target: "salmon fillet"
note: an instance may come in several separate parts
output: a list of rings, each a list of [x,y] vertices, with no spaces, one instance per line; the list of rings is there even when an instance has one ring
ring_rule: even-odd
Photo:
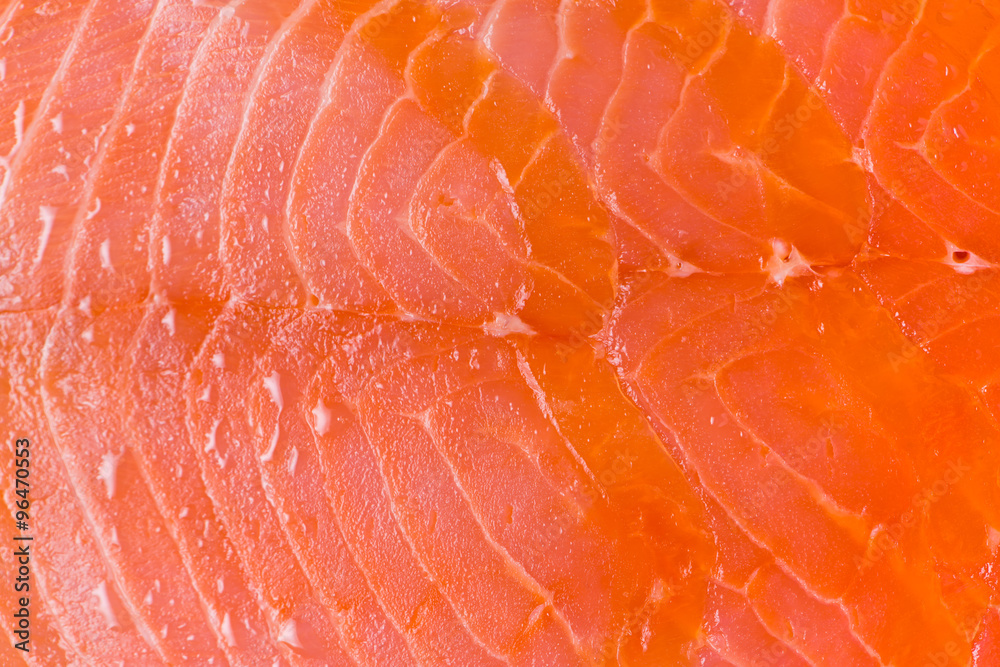
[[[5,0],[0,11],[0,478],[2,665],[465,666],[1000,666],[1000,5],[994,0],[691,0],[682,3],[586,0]]]

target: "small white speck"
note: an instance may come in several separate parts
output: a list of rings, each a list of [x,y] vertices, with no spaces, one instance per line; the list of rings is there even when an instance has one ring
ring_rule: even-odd
[[[766,268],[772,280],[779,286],[783,284],[787,277],[807,274],[811,272],[811,267],[801,256],[796,248],[782,239],[772,239],[773,254],[768,260]]]
[[[499,337],[504,337],[511,334],[517,334],[534,335],[535,331],[527,324],[516,315],[498,312],[494,312],[494,320],[483,325],[484,331],[491,335]],[[523,302],[520,298],[521,303],[519,307],[523,307]]]
[[[106,239],[100,244],[99,252],[102,268],[112,270],[112,265],[110,255],[110,239]]]
[[[234,647],[236,646],[236,641],[234,636],[230,614],[228,612],[224,615],[221,627],[221,631],[224,638],[229,646]]]
[[[57,211],[56,207],[46,206],[41,206],[39,210],[39,217],[43,225],[42,233],[40,238],[39,247],[34,261],[36,264],[40,262],[47,246],[53,227]]]
[[[280,428],[276,426],[272,434],[269,448],[260,458],[262,462],[270,462],[273,458],[278,443]]]
[[[209,452],[215,450],[216,446],[216,439],[218,427],[221,423],[221,417],[220,419],[216,419],[208,435],[204,451]]]
[[[321,436],[325,435],[329,430],[331,423],[331,412],[328,407],[324,405],[322,399],[319,399],[316,406],[312,411],[315,419],[314,424],[314,428],[317,434]]]
[[[63,131],[63,115],[61,111],[59,114],[58,114],[50,120],[54,131],[60,135]]]
[[[111,605],[106,582],[102,581],[100,585],[91,593],[98,598],[98,610],[104,618],[109,628],[116,628],[120,627]]]
[[[164,266],[169,265],[171,257],[171,244],[170,240],[168,236],[164,236],[162,240],[162,244],[161,248],[162,252],[162,261]]]
[[[127,135],[128,136],[132,136],[136,129],[134,124],[129,123],[125,127]]]
[[[212,358],[213,365],[222,370],[225,366],[225,359],[224,355],[221,351],[215,353]]]
[[[264,379],[264,385],[268,390],[274,403],[278,406],[279,410],[283,410],[283,401],[280,383],[280,375],[275,371],[273,371],[270,376]]]
[[[298,636],[296,623],[294,619],[290,619],[284,623],[280,630],[277,640],[296,648],[303,648]]]
[[[988,534],[987,545],[993,555],[995,556],[1000,548],[1000,531],[998,531],[991,526],[988,526]]]
[[[15,116],[14,120],[15,128],[15,145],[11,152],[15,149],[20,146],[23,140],[25,113],[25,103],[22,99],[15,110]]]
[[[99,198],[95,198],[95,205],[94,209],[88,211],[86,216],[86,220],[91,220],[97,215],[101,208],[101,201]]]
[[[108,498],[111,499],[114,495],[116,488],[116,479],[117,469],[120,457],[109,452],[103,455],[99,469],[98,478],[104,482]]]
[[[167,328],[170,334],[173,335],[176,333],[175,312],[173,308],[170,308],[166,314],[161,320],[161,321]]]

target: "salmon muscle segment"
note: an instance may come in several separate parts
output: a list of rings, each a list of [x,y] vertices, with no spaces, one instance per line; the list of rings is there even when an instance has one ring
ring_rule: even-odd
[[[123,311],[107,310],[90,325],[83,324],[86,316],[75,308],[63,312],[50,333],[42,366],[42,394],[55,441],[55,448],[65,462],[70,485],[86,505],[88,517],[108,551],[108,558],[125,590],[127,608],[135,609],[136,621],[145,625],[146,632],[159,639],[154,646],[166,661],[222,659],[209,622],[204,615],[187,570],[165,526],[125,430],[124,415],[106,407],[116,403],[118,384],[105,374],[121,374],[126,341],[142,318],[144,309],[134,307]],[[177,602],[173,605],[143,603],[151,590]],[[154,628],[187,626],[189,633],[160,636]],[[152,568],[141,556],[144,551],[159,554],[157,566]],[[81,447],[82,442],[101,442],[103,447]]]
[[[341,36],[352,17],[332,2],[303,2],[267,50],[247,100],[244,119],[229,164],[221,195],[222,205],[223,253],[232,292],[248,300],[279,305],[295,305],[304,301],[305,296],[301,273],[289,244],[288,191],[299,152],[312,119],[317,112],[327,72],[335,61]]]
[[[684,543],[650,564],[650,544],[631,537],[626,526],[612,528],[617,517],[631,513],[633,523],[643,520],[636,506],[646,489],[631,481],[633,460],[607,443],[596,443],[581,457],[582,435],[565,433],[561,415],[552,415],[522,351],[497,339],[429,336],[428,332],[392,325],[330,357],[316,377],[313,396],[306,403],[326,471],[344,476],[348,442],[374,466],[370,473],[382,477],[388,522],[358,556],[370,568],[394,543],[425,569],[436,596],[443,596],[474,640],[496,655],[517,664],[531,664],[547,655],[565,655],[558,664],[587,664],[587,659],[644,651],[627,643],[645,637],[641,644],[658,655],[676,657],[684,640],[684,612],[698,607],[698,593],[685,592],[680,573],[706,549],[696,528],[696,502],[665,517],[648,517],[668,535],[686,536]],[[648,427],[639,457],[658,458],[669,476],[670,463]],[[675,468],[672,479],[658,482],[683,492],[686,484]],[[491,613],[475,604],[476,595],[489,595],[497,606]],[[358,510],[339,500],[345,523],[354,523]],[[594,393],[618,388],[608,370]],[[621,478],[602,483],[620,490],[612,496],[597,477],[602,471]],[[460,576],[446,564],[455,558],[472,577]],[[626,447],[630,425],[622,424],[618,447]],[[406,451],[393,446],[392,442],[408,441]],[[367,367],[367,377],[358,377],[358,366]],[[642,432],[641,420],[630,427]]]
[[[254,592],[241,569],[225,527],[219,518],[192,457],[192,443],[185,423],[186,403],[183,398],[184,374],[219,314],[219,308],[203,311],[199,308],[163,304],[148,310],[137,330],[130,349],[125,381],[122,388],[123,403],[132,406],[127,415],[128,432],[167,527],[176,542],[198,591],[222,640],[220,644],[230,661],[235,663],[277,659],[278,653],[271,641],[267,615],[259,606]]]
[[[34,309],[59,303],[66,278],[66,263],[73,246],[76,212],[82,203],[91,165],[101,149],[101,134],[112,125],[121,98],[129,96],[129,82],[147,30],[153,30],[157,22],[156,3],[148,0],[141,2],[104,2],[91,4],[82,13],[61,57],[60,66],[49,80],[41,102],[26,126],[25,111],[20,105],[15,114],[16,141],[21,144],[8,163],[4,184],[5,191],[0,213],[7,248],[4,275],[6,309]],[[17,23],[7,29],[16,33]]]
[[[585,162],[592,167],[595,153],[599,152],[604,144],[615,139],[623,128],[605,118],[605,111],[622,75],[624,45],[629,29],[640,21],[645,11],[645,4],[637,2],[617,2],[612,4],[596,3],[565,3],[560,10],[561,29],[559,34],[560,46],[547,83],[547,97],[567,134],[582,154]],[[503,61],[502,52],[497,55]]]
[[[257,426],[254,433],[261,474],[268,500],[283,517],[290,517],[283,526],[296,557],[326,606],[345,608],[342,627],[345,639],[364,664],[412,665],[416,663],[400,630],[387,615],[354,558],[326,493],[320,460],[309,423],[301,417],[306,412],[305,393],[316,370],[350,329],[341,318],[314,311],[292,321],[275,335],[269,348],[259,359],[248,402]]]
[[[351,664],[351,659],[341,633],[336,608],[323,605],[285,536],[278,510],[268,502],[256,452],[241,444],[250,440],[256,425],[248,420],[241,403],[247,399],[250,380],[255,378],[255,357],[262,355],[269,336],[297,315],[293,311],[230,304],[218,318],[191,365],[184,390],[187,407],[186,419],[192,440],[192,463],[196,463],[218,514],[270,620],[271,641],[292,651],[302,664]],[[264,558],[259,550],[266,545],[267,553]]]
[[[813,85],[844,133],[854,144],[863,146],[862,129],[886,63],[903,42],[921,13],[922,5],[915,0],[885,2],[861,0],[845,3],[796,0],[767,0],[753,3],[725,1],[727,15],[755,34],[772,39],[803,79]]]
[[[1,666],[144,667],[757,667],[998,667],[1000,659],[1000,4],[985,0],[0,0],[0,534]]]
[[[247,112],[247,100],[270,41],[276,37],[297,6],[293,0],[252,0],[223,7],[200,43],[179,103],[156,181],[151,185],[157,189],[156,209],[152,217],[148,263],[157,282],[159,291],[174,301],[218,301],[227,297],[231,289],[225,267],[222,195],[228,166],[239,139],[241,125]]]
[[[966,250],[993,262],[1000,260],[994,231],[998,223],[997,201],[981,177],[995,168],[996,150],[986,138],[996,126],[996,113],[980,101],[988,94],[991,68],[995,68],[995,36],[991,32],[1000,10],[989,3],[971,3],[953,16],[934,4],[925,9],[912,32],[886,65],[876,99],[869,113],[865,134],[866,146],[872,161],[872,170],[882,185],[906,206],[948,240]]]
[[[12,184],[17,157],[26,151],[26,133],[34,124],[34,118],[45,113],[44,105],[51,96],[50,83],[72,38],[81,28],[81,20],[85,13],[85,3],[64,3],[59,11],[38,13],[38,8],[46,3],[41,1],[26,3],[7,3],[0,24],[7,38],[0,47],[0,59],[4,64],[4,71],[20,71],[20,76],[4,76],[0,82],[3,100],[3,117],[15,120],[0,127],[0,152],[4,157],[2,165],[4,200]],[[47,249],[49,236],[44,235],[44,220],[22,220],[24,237],[18,242],[8,241],[0,255],[0,270],[6,276],[16,275],[19,263],[32,262],[20,269],[25,278],[37,272]],[[29,289],[15,289],[16,282],[8,277],[0,293],[4,310],[11,310],[23,303]],[[13,239],[19,226],[12,214],[4,214],[2,226],[6,236]],[[49,304],[58,302],[58,295],[49,295]],[[69,178],[68,167],[65,178]]]
[[[712,582],[708,589],[705,630],[707,645],[720,655],[731,660],[736,664],[745,664],[751,661],[765,659],[779,664],[800,667],[811,664],[788,645],[767,631],[750,606],[745,595]]]
[[[654,162],[684,196],[721,222],[774,245],[790,246],[788,251],[774,251],[778,260],[784,260],[793,247],[812,264],[843,264],[851,260],[862,239],[854,230],[858,213],[865,208],[863,171],[852,161],[851,147],[820,98],[787,65],[774,45],[756,38],[735,23],[720,47],[720,52],[684,90],[674,114],[663,129]],[[809,226],[798,223],[809,218]]]
[[[68,526],[84,530],[79,508],[65,488],[64,473],[58,466],[51,444],[51,437],[40,429],[44,424],[44,410],[35,380],[41,353],[41,341],[52,322],[53,312],[49,310],[26,315],[5,313],[0,316],[0,339],[7,349],[16,349],[3,370],[3,391],[0,401],[5,417],[0,430],[5,440],[17,445],[26,438],[32,472],[37,472],[35,483],[46,483],[50,489],[49,499],[34,505],[35,518],[39,523],[62,515]],[[38,639],[30,647],[44,664],[69,664],[86,650],[78,647],[72,638],[107,649],[114,646],[113,630],[95,625],[90,628],[94,636],[86,637],[88,621],[68,624],[59,617],[70,606],[80,611],[91,601],[85,599],[88,584],[96,587],[109,576],[91,537],[74,543],[73,535],[63,526],[47,535],[51,540],[47,546],[40,541],[35,548],[38,582],[75,560],[81,576],[73,581],[61,581],[56,577],[51,581],[44,596],[30,596],[29,613],[34,615],[34,631]],[[18,535],[15,519],[18,502],[31,498],[30,488],[16,482],[15,459],[10,456],[6,468],[10,481],[3,487],[3,526],[11,536]],[[13,647],[24,639],[13,634],[14,627],[5,633],[4,644],[11,648],[4,655],[11,665],[27,664],[22,653]],[[21,606],[19,593],[31,593],[31,581],[28,590],[13,589],[3,596],[3,612],[11,617]],[[148,655],[149,648],[133,627],[127,630],[129,647],[142,657]],[[20,559],[13,557],[4,561],[4,573],[15,583]],[[45,465],[52,466],[49,479],[39,482]],[[108,655],[97,649],[92,655]]]
[[[452,33],[425,46],[414,55],[410,81],[424,109],[463,140],[471,159],[479,160],[496,203],[468,201],[463,217],[479,217],[478,210],[497,207],[486,216],[492,236],[498,236],[526,279],[502,288],[515,306],[492,316],[498,325],[505,326],[504,320],[514,315],[537,330],[565,335],[600,317],[613,300],[613,253],[609,241],[610,227],[608,213],[583,172],[572,145],[549,110],[518,79],[497,67],[479,45]],[[456,197],[442,190],[443,183],[435,187],[438,209],[451,206]],[[453,272],[483,271],[480,262],[464,260]],[[480,295],[497,288],[479,283],[475,292]],[[483,257],[501,254],[479,250]],[[475,173],[465,168],[466,179]]]
[[[412,655],[420,662],[464,662],[487,665],[504,663],[501,657],[491,652],[476,636],[446,597],[436,581],[418,558],[400,524],[374,452],[353,411],[334,388],[322,389],[327,368],[337,362],[326,360],[311,383],[305,406],[309,410],[301,415],[313,431],[330,504],[351,554],[386,613],[404,636]]]
[[[387,7],[377,6],[357,19],[344,38],[338,50],[322,92],[322,98],[299,151],[291,178],[287,209],[290,241],[309,291],[320,304],[351,310],[380,311],[394,308],[391,298],[359,256],[348,234],[348,212],[354,187],[364,155],[379,133],[382,120],[389,108],[405,91],[402,74],[409,52],[424,41],[428,33],[440,20],[439,12],[415,2],[399,2]]]
[[[439,13],[415,3],[395,3],[363,15],[345,38],[293,176],[289,217],[292,243],[301,258],[305,279],[319,304],[375,311],[398,310],[424,318],[481,324],[512,330],[531,328],[566,333],[575,325],[600,316],[613,297],[613,258],[607,216],[552,116],[523,83],[498,68],[479,44],[455,31],[474,16],[463,12]],[[525,135],[515,142],[494,142],[492,131],[500,125]]]
[[[867,210],[863,172],[852,160],[851,146],[820,96],[789,66],[773,43],[750,33],[724,11],[702,9],[701,15],[687,16],[666,12],[632,31],[625,45],[625,63],[619,87],[606,113],[605,124],[614,129],[599,143],[598,172],[606,194],[623,217],[678,258],[706,271],[773,271],[794,252],[811,264],[847,264],[857,252],[866,232],[858,215]],[[715,242],[698,247],[709,237]],[[809,218],[808,227],[797,222]]]
[[[997,349],[995,320],[1000,316],[996,269],[984,268],[956,271],[953,267],[937,262],[912,263],[892,258],[881,258],[861,266],[861,274],[887,310],[893,313],[909,340],[898,359],[908,364],[925,358],[941,375],[957,383],[984,404],[995,420],[1000,411],[1000,379],[993,368],[981,360]],[[981,446],[969,444],[953,445],[957,457],[959,450],[969,459],[971,467],[955,487],[968,491],[967,503],[979,509],[970,512],[985,518],[986,524],[975,536],[955,543],[962,555],[962,575],[967,587],[975,586],[992,600],[997,581],[993,566],[997,559],[996,474],[1000,467],[995,451],[987,437]],[[977,526],[983,519],[969,520],[970,508],[957,505],[950,509],[946,520],[942,503],[941,529],[952,536],[967,528],[950,522],[960,519],[962,523]]]
[[[595,157],[597,182],[604,199],[611,202],[616,213],[653,243],[694,266],[709,270],[727,270],[750,271],[759,270],[768,251],[766,243],[728,226],[686,200],[664,177],[648,159],[656,152],[661,131],[676,109],[686,73],[664,53],[666,36],[662,28],[650,23],[645,23],[631,32],[625,44],[623,69],[619,85],[605,112],[605,124],[616,129],[597,145]],[[713,243],[706,242],[709,235],[715,239]]]
[[[624,535],[621,557],[632,559],[631,565],[640,567],[632,605],[637,611],[628,616],[620,634],[601,648],[602,657],[615,656],[624,664],[668,663],[680,661],[698,632],[699,611],[704,603],[704,581],[715,558],[715,549],[707,531],[703,505],[662,440],[628,398],[611,365],[590,346],[572,348],[562,343],[544,345],[533,341],[518,347],[518,367],[525,382],[531,389],[538,405],[551,419],[594,483],[593,520],[617,525]]]
[[[669,279],[649,288],[636,299],[635,308],[656,309],[667,324],[654,334],[638,323],[626,302],[608,341],[620,356],[625,379],[661,427],[676,435],[685,463],[739,528],[819,600],[835,600],[847,609],[854,634],[881,657],[901,660],[952,642],[968,655],[970,648],[955,612],[979,604],[991,588],[977,572],[988,572],[992,557],[985,542],[994,522],[990,494],[997,488],[976,478],[996,473],[989,444],[997,438],[991,420],[960,386],[936,376],[933,365],[921,357],[901,356],[911,345],[857,276],[846,273],[835,277],[805,279],[748,292],[714,278],[721,296],[708,301],[689,279]],[[878,619],[892,616],[901,599],[922,599],[922,635],[889,634]],[[967,433],[914,433],[906,423],[918,414],[930,424],[942,421]],[[863,456],[850,464],[852,490],[826,475],[842,457]],[[936,592],[930,597],[923,568],[934,572]],[[958,421],[932,416],[938,411],[966,415]],[[955,540],[962,533],[981,536],[979,544]],[[893,591],[893,595],[875,595],[874,583]],[[874,421],[851,424],[861,414]],[[751,408],[744,400],[761,401]]]

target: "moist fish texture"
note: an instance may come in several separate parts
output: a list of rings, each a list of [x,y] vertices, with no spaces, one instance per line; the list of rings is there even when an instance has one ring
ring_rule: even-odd
[[[30,652],[17,649],[17,562],[2,558],[2,665],[713,666],[1000,666],[1000,5],[993,0],[693,0],[684,3],[586,0],[8,0],[0,6],[0,457],[0,523],[7,538],[30,533]],[[29,529],[18,527],[15,440],[30,440]]]

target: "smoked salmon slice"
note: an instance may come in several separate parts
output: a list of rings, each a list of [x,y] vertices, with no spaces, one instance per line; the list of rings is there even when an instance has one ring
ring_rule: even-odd
[[[1000,6],[993,0],[651,0],[9,0],[0,4],[0,567],[0,665],[479,667],[729,666],[998,667],[1000,652]]]

